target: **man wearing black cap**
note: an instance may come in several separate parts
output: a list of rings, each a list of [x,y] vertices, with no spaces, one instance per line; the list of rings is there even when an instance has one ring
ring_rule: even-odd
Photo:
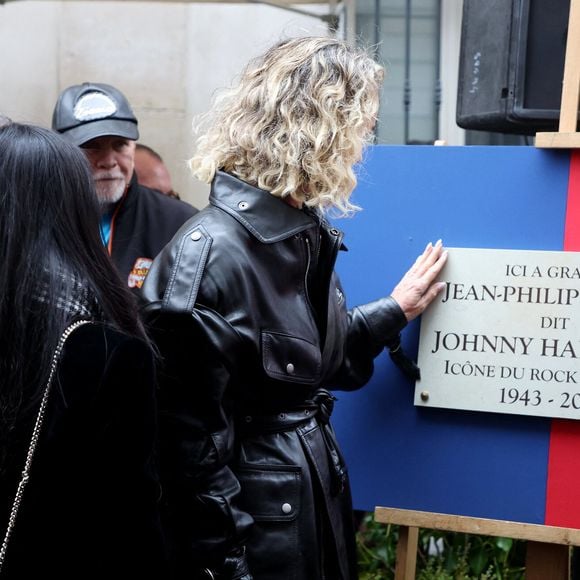
[[[125,96],[113,86],[97,83],[85,83],[69,87],[61,93],[54,110],[52,128],[83,149],[90,163],[98,197],[102,208],[101,236],[119,272],[130,288],[140,288],[154,258],[186,220],[197,212],[193,206],[166,196],[161,193],[138,184],[134,169],[135,143],[139,136],[137,120]]]

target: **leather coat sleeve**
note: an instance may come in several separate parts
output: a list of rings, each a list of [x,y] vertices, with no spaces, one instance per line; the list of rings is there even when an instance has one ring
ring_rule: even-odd
[[[233,411],[230,395],[240,339],[228,323],[213,311],[198,309],[190,313],[155,312],[154,304],[147,317],[162,359],[158,398],[160,411],[160,463],[163,492],[164,522],[169,550],[176,565],[178,578],[211,578],[208,568],[215,578],[251,580],[245,561],[243,546],[245,536],[253,521],[251,516],[235,507],[240,490],[239,483],[229,466],[233,452]]]
[[[374,369],[374,358],[381,352],[383,348],[398,344],[400,333],[408,322],[404,313],[397,302],[390,296],[353,308],[347,314],[347,332],[343,363],[331,381],[333,387],[345,390],[354,390],[363,386],[370,380]]]

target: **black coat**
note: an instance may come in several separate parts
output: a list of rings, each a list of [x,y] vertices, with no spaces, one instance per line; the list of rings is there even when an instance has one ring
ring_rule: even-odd
[[[154,258],[169,241],[186,220],[195,214],[198,210],[189,204],[167,196],[157,191],[146,187],[138,183],[136,174],[133,174],[128,190],[115,208],[112,219],[108,250],[123,281],[131,288],[140,288],[150,265]]]
[[[205,566],[219,570],[220,561],[237,546],[245,546],[251,575],[258,580],[351,580],[357,575],[348,477],[328,421],[333,400],[322,388],[359,389],[372,375],[374,357],[407,324],[403,312],[391,297],[347,311],[343,291],[333,270],[343,235],[311,212],[296,209],[277,198],[220,171],[213,182],[209,206],[189,220],[153,264],[143,288],[149,315],[166,365],[160,387],[162,480],[167,511],[165,515],[179,578],[191,578],[193,570]],[[241,578],[231,571],[219,578]]]
[[[159,487],[152,461],[156,428],[156,413],[152,353],[144,343],[101,325],[91,324],[75,330],[67,341],[50,396],[43,427],[13,534],[8,547],[2,578],[19,579],[46,577],[62,579],[146,578],[165,579],[163,547],[158,512]],[[0,480],[0,506],[3,531],[29,444],[32,425],[20,429],[20,442]],[[33,365],[33,353],[29,353],[30,360]]]

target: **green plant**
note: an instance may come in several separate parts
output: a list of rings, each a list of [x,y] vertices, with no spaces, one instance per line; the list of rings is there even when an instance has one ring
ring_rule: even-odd
[[[420,529],[418,547],[416,580],[524,580],[525,543],[507,538],[483,536],[424,529]],[[397,545],[399,534],[398,526],[393,525],[379,524],[374,521],[373,515],[369,513],[363,517],[357,535],[358,558],[360,580],[390,580],[394,578]]]

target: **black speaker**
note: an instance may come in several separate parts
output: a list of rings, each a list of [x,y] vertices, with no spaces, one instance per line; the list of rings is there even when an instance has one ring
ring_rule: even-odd
[[[457,115],[457,125],[467,129],[531,135],[539,131],[557,131],[562,90],[570,0],[464,0],[461,37]]]

